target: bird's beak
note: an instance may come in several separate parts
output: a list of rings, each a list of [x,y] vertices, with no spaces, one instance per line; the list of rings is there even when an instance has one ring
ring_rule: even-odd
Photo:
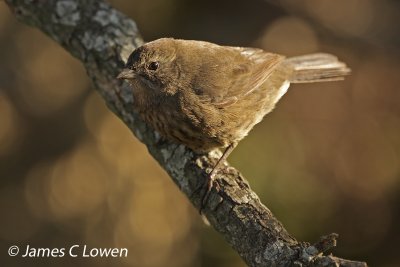
[[[129,69],[125,69],[123,70],[118,74],[117,79],[132,79],[136,77],[136,73],[133,70]]]

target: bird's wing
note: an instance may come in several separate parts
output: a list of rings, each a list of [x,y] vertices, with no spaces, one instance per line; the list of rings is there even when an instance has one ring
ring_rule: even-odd
[[[284,60],[284,57],[280,55],[266,52],[260,49],[236,47],[220,47],[221,51],[214,55],[219,58],[203,60],[193,84],[196,94],[198,94],[200,99],[203,99],[212,103],[217,106],[228,106],[235,103],[261,86],[267,79],[278,64]]]

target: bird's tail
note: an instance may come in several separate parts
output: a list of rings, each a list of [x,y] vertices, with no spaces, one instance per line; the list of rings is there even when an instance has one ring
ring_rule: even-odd
[[[343,80],[345,76],[349,74],[351,70],[347,67],[345,63],[339,61],[337,57],[333,55],[329,54],[321,53],[315,53],[317,54],[312,54],[288,58],[283,62],[292,66],[293,70],[290,80],[291,83],[304,83],[319,82],[332,81]]]

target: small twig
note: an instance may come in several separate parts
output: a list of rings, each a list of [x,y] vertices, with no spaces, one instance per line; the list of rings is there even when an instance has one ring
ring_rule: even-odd
[[[331,233],[331,234],[324,236],[321,237],[319,242],[315,243],[314,246],[320,253],[323,253],[331,249],[337,245],[337,239],[339,236],[339,235],[335,233]]]

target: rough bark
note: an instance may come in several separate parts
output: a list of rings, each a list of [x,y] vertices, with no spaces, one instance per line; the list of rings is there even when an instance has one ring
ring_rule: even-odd
[[[146,126],[132,108],[134,104],[130,89],[127,84],[115,78],[123,66],[124,62],[131,51],[143,42],[134,21],[116,10],[103,0],[5,0],[18,20],[38,28],[52,38],[83,63],[98,92],[102,95],[107,105],[132,131],[139,140],[146,144],[150,153],[168,173],[181,190],[186,194],[195,207],[199,208],[201,196],[204,192],[202,189],[208,172],[221,154],[217,150],[205,155],[197,155],[182,145],[177,145],[164,140],[155,132]],[[298,241],[290,235],[273,215],[270,210],[261,203],[258,197],[250,188],[247,182],[237,170],[226,164],[217,176],[219,188],[213,188],[207,205],[204,210],[205,215],[211,224],[241,256],[249,266],[368,266],[364,263],[346,260],[331,256],[324,256],[323,252],[335,246],[337,235],[333,234],[322,238],[317,244],[313,245]]]

